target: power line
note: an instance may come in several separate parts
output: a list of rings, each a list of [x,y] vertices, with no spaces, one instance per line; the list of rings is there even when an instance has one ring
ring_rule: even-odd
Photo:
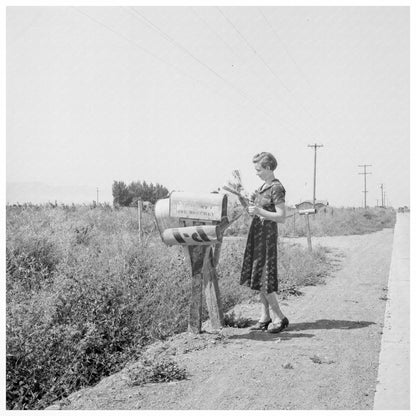
[[[291,92],[289,89],[281,79],[273,70],[263,58],[257,51],[248,41],[242,34],[238,29],[232,22],[223,12],[220,8],[220,7],[217,6],[216,8],[227,21],[230,24],[243,40],[249,48],[263,63],[266,67],[278,80],[281,84],[289,93]]]
[[[179,67],[165,60],[154,53],[150,50],[142,46],[123,34],[115,30],[110,26],[93,17],[89,14],[79,9],[78,7],[72,6],[77,12],[83,15],[97,24],[105,28],[150,56],[168,66],[172,67],[186,77],[210,90],[216,94],[230,101],[230,97],[225,96],[206,83],[196,78],[184,71]],[[218,74],[216,74],[219,78],[239,94],[242,96],[267,118],[272,122],[276,122],[276,119],[262,109],[258,104],[254,103],[250,97],[245,93],[241,91]],[[167,39],[170,38],[171,43],[176,41],[148,20],[148,24],[152,24],[156,30]],[[285,125],[286,129],[293,134],[295,133],[287,122],[280,120],[280,123]],[[245,107],[242,104],[238,103],[233,100],[235,104],[241,107]],[[206,67],[208,66],[201,61],[199,63]],[[187,49],[178,44],[183,49]],[[198,62],[198,58],[194,57],[197,60]],[[208,67],[211,71],[215,72]],[[126,9],[122,7],[123,10]]]
[[[162,36],[175,46],[179,48],[189,56],[196,61],[205,68],[223,81],[232,87],[236,88],[214,70],[194,55],[182,45],[169,35],[152,22],[145,16],[141,13],[137,11],[134,7],[129,7],[129,9],[139,16],[152,28],[159,32]]]
[[[282,80],[258,52],[248,41],[233,23],[223,12],[220,7],[216,7],[219,12],[234,29],[249,48],[261,61],[271,73],[278,81],[289,94],[293,95],[292,91],[290,90]],[[303,105],[303,104],[298,102],[299,107],[314,120],[315,118]],[[285,100],[287,105],[293,110],[293,105],[289,104],[287,100]]]
[[[293,57],[289,51],[286,47],[284,43],[273,27],[270,22],[261,9],[261,8],[257,7],[257,9],[263,18],[273,34],[278,41],[281,45],[291,60],[292,62],[296,67],[298,71],[304,79],[308,86],[311,87],[310,83],[307,77],[303,71]]]
[[[271,118],[271,114],[268,114],[255,103],[252,100],[246,93],[240,90],[232,84],[222,76],[216,71],[210,67],[193,54],[182,45],[152,22],[142,14],[132,7],[129,8],[139,16],[152,28],[159,32],[162,36],[175,46],[179,48],[197,62],[205,68],[212,73],[218,78],[225,83],[236,92],[241,95],[247,100],[253,104],[257,109],[263,113],[268,117]]]
[[[263,17],[266,22],[271,30],[273,34],[280,43],[293,63],[296,67],[300,73],[311,90],[316,94],[316,88],[312,85],[311,84],[306,74],[305,73],[298,64],[289,51],[281,38],[271,24],[269,20],[261,10],[259,7],[258,10]],[[326,108],[325,112],[327,118],[329,112]],[[309,115],[313,118],[315,118],[311,113],[307,111]],[[318,98],[319,104],[323,104],[321,100]],[[322,123],[317,122],[321,125],[322,127]],[[327,106],[325,104],[324,105],[327,109]]]
[[[189,8],[195,16],[203,22],[215,35],[221,42],[225,44],[225,45],[231,52],[232,53],[240,59],[241,59],[241,55],[240,57],[235,50],[215,31],[209,23],[194,10],[194,7],[189,7]]]
[[[216,71],[209,66],[193,54],[181,44],[155,24],[152,21],[132,7],[128,8],[136,14],[134,15],[140,16],[149,26],[155,30],[160,34],[172,44],[180,49],[201,65],[212,73],[218,78],[225,83],[231,88],[247,100],[261,112],[267,116],[271,121],[275,121],[275,118],[265,111],[257,104],[253,100],[246,92],[239,89],[231,83]],[[288,130],[291,130],[291,126],[287,122],[280,120],[280,122],[284,124]],[[292,130],[292,134],[294,133]]]
[[[206,20],[197,13],[195,11],[193,7],[188,8],[190,9],[197,18],[201,20],[216,37],[226,46],[233,55],[239,59],[243,59],[240,54],[239,54],[218,34]],[[258,77],[265,87],[268,87],[267,83],[265,83],[265,80],[249,67],[248,68],[249,72],[256,77]],[[293,127],[298,129],[299,133],[305,134],[298,127],[298,125],[291,125],[285,121],[284,121],[280,118],[281,122],[282,122],[287,126]],[[278,99],[280,99],[279,97],[275,95],[272,91],[268,90],[269,94],[271,92],[274,97]]]
[[[41,10],[35,16],[35,17],[31,19],[31,20],[27,25],[27,26],[20,31],[16,36],[9,41],[8,42],[9,44],[14,43],[26,32],[38,21],[42,14],[44,14],[44,10],[41,8],[37,8]]]
[[[77,6],[72,6],[76,11],[93,21],[97,24],[102,26],[113,33],[120,37],[126,41],[132,44],[143,52],[151,56],[158,61],[162,62],[166,65],[171,66],[184,75],[189,78],[195,81],[200,82],[191,76],[178,67],[166,61],[155,54],[146,48],[143,47],[121,33],[115,30],[109,26],[102,22],[96,19],[87,13],[83,12]]]
[[[230,98],[223,95],[216,90],[213,90],[211,86],[196,78],[195,78],[175,65],[168,62],[158,56],[146,48],[143,47],[114,29],[102,22],[94,18],[88,14],[80,10],[76,6],[71,6],[78,12],[93,21],[97,24],[102,26],[113,33],[130,43],[139,49],[143,52],[150,55],[155,59],[163,63],[168,66],[172,67],[186,77],[202,85],[206,88],[212,91],[216,94],[228,100]],[[274,121],[270,115],[266,113],[254,103],[249,100],[257,109],[259,111],[269,119],[269,120]],[[242,107],[245,107],[238,103],[234,103]]]

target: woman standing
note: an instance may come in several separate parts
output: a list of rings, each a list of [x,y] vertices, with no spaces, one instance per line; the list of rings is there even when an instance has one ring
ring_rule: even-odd
[[[260,298],[262,305],[260,319],[252,329],[267,330],[271,333],[278,333],[288,327],[289,322],[280,309],[277,296],[278,284],[277,261],[277,223],[285,223],[285,189],[279,180],[275,178],[274,171],[277,166],[277,161],[271,153],[263,152],[254,156],[253,161],[257,176],[264,181],[263,185],[257,190],[254,204],[248,207],[249,214],[253,216],[248,236],[243,263],[240,284],[260,292]]]

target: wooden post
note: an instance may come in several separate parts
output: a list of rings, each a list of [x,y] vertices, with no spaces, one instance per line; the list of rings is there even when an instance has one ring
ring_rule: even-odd
[[[191,263],[191,295],[189,312],[188,323],[188,332],[199,333],[201,332],[202,318],[202,293],[203,271],[205,257],[208,252],[208,246],[194,246],[192,245],[187,247]]]
[[[206,302],[211,324],[212,330],[219,330],[223,325],[223,314],[219,290],[217,274],[214,266],[215,256],[211,245],[202,245],[200,246],[192,245],[187,247],[190,259],[192,272],[191,281],[191,295],[188,322],[188,332],[200,333],[202,325],[202,299],[204,290]]]
[[[219,290],[217,273],[215,267],[215,258],[218,251],[218,247],[215,253],[213,253],[213,248],[209,245],[208,255],[204,257],[203,274],[204,292],[212,330],[220,330],[224,323],[223,314]]]
[[[308,248],[309,252],[312,252],[311,233],[310,230],[309,218],[309,214],[305,214],[306,227],[307,237]]]
[[[142,237],[143,233],[142,226],[142,218],[143,204],[142,200],[139,199],[138,202],[138,216],[139,234],[139,243],[142,243]]]
[[[295,237],[296,233],[296,221],[295,219],[296,215],[296,211],[293,216],[293,234]]]
[[[214,247],[213,262],[213,266],[216,267],[218,265],[219,261],[222,244],[223,243],[216,243]]]

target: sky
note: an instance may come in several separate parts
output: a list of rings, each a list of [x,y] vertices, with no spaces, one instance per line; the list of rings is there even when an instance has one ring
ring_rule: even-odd
[[[253,171],[252,156],[263,151],[271,152],[279,160],[276,174],[286,189],[287,204],[291,205],[313,197],[314,144],[323,145],[316,150],[316,198],[326,200],[333,206],[364,206],[364,178],[366,178],[366,205],[381,205],[382,184],[387,204],[397,207],[410,204],[410,10],[407,6],[284,7],[280,6],[156,7],[115,5],[104,7],[7,7],[6,19],[6,202],[90,202],[97,199],[112,202],[111,189],[113,181],[160,183],[171,191],[210,192],[223,186],[235,168],[240,170],[246,190],[251,192],[262,184]]]

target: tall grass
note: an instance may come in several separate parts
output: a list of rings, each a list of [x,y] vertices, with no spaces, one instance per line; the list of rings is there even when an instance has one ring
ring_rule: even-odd
[[[154,236],[144,245],[139,244],[136,210],[91,210],[86,207],[77,211],[49,208],[41,210],[7,210],[7,407],[16,409],[41,408],[57,398],[66,395],[82,386],[94,383],[140,353],[141,347],[155,339],[160,339],[186,329],[187,302],[189,290],[189,271],[183,254],[179,247],[167,248]],[[153,227],[151,218],[147,218],[146,224],[149,228]]]
[[[312,236],[330,236],[341,235],[364,234],[381,230],[384,228],[393,228],[396,220],[396,214],[393,208],[383,208],[379,207],[366,209],[360,208],[340,208],[326,207],[321,209],[315,214],[309,216],[309,225]],[[301,237],[307,235],[307,228],[305,216],[297,214],[296,210],[291,210],[287,213],[291,216],[286,219],[285,223],[279,225],[279,235],[286,237]],[[247,233],[251,220],[251,218],[246,214],[242,216],[227,230],[226,235],[239,235]]]
[[[114,209],[108,205],[95,207],[50,206],[33,206],[7,207],[6,225],[7,351],[7,409],[40,409],[82,387],[94,384],[103,377],[117,371],[129,361],[137,359],[144,345],[186,330],[190,289],[190,267],[182,247],[167,247],[161,242],[151,213],[143,213],[145,238],[139,242],[137,212],[134,208]],[[320,283],[329,266],[324,251],[318,250],[309,255],[302,247],[280,245],[279,253],[280,288],[283,294],[300,285]],[[242,256],[245,243],[244,239],[231,239],[224,242],[218,268],[221,295],[225,310],[244,300],[252,300],[252,292],[238,285]]]

